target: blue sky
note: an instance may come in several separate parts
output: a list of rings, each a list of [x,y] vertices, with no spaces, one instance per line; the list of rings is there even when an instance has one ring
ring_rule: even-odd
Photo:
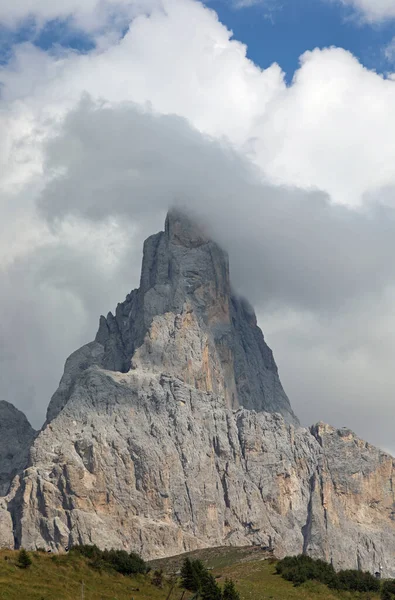
[[[227,25],[234,33],[234,37],[247,44],[249,57],[256,63],[265,68],[275,61],[285,70],[288,82],[298,67],[299,57],[303,52],[319,47],[338,46],[351,51],[367,68],[386,73],[392,66],[385,57],[384,51],[395,35],[395,22],[390,20],[380,24],[363,23],[348,9],[336,3],[313,0],[283,0],[281,8],[269,11],[261,5],[255,5],[238,9],[233,7],[225,0],[209,0],[205,3],[216,11],[221,21]]]
[[[277,61],[286,74],[286,78],[289,83],[299,63],[299,57],[307,50],[332,46],[338,46],[350,51],[358,58],[363,65],[380,73],[386,73],[394,67],[385,55],[385,49],[395,37],[395,21],[390,19],[379,23],[364,23],[351,9],[334,2],[326,2],[322,0],[283,0],[280,7],[270,9],[260,4],[237,8],[228,0],[206,0],[206,4],[217,12],[220,21],[233,31],[234,37],[247,45],[248,55],[255,63],[264,68]],[[71,20],[55,20],[48,21],[42,29],[37,29],[32,21],[28,21],[16,31],[11,31],[5,28],[0,29],[0,62],[5,63],[11,55],[13,46],[19,42],[32,41],[39,47],[48,50],[61,46],[75,49],[81,52],[90,51],[94,46],[94,42],[87,34],[77,30],[71,26]]]

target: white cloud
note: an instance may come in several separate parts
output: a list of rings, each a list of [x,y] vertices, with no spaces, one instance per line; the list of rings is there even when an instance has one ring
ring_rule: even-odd
[[[268,331],[291,400],[306,422],[320,417],[350,426],[376,442],[389,447],[393,436],[386,425],[395,417],[389,391],[395,384],[391,362],[395,350],[393,296],[395,153],[394,83],[364,69],[353,56],[341,49],[328,49],[305,54],[292,86],[287,87],[277,64],[263,71],[246,58],[246,47],[234,40],[212,11],[191,0],[163,0],[162,6],[134,18],[126,35],[83,56],[73,52],[53,57],[27,44],[17,47],[13,61],[1,68],[2,94],[0,101],[0,197],[2,216],[0,227],[1,313],[7,316],[2,325],[5,368],[0,372],[1,395],[29,411],[29,416],[43,414],[66,354],[94,335],[98,314],[112,308],[138,280],[141,237],[160,228],[166,205],[175,198],[204,209],[218,237],[231,251],[234,279],[260,310],[262,328]],[[327,376],[325,391],[320,381]]]
[[[395,119],[391,108],[395,101],[395,82],[366,69],[347,50],[332,48],[305,53],[302,57],[300,68],[291,87],[279,95],[270,107],[270,112],[257,119],[255,128],[256,138],[254,146],[257,161],[274,181],[305,187],[319,188],[329,193],[334,201],[350,205],[358,205],[375,190],[395,184],[394,172],[391,165],[395,159],[395,150],[392,140],[395,135]]]
[[[33,22],[39,28],[49,21],[57,19],[64,20],[71,19],[71,25],[87,32],[93,33],[107,27],[120,29],[135,16],[150,10],[157,4],[156,0],[86,0],[82,1],[76,0],[64,0],[57,2],[50,0],[15,0],[11,3],[6,0],[0,0],[0,23],[4,26],[14,29],[24,24],[28,21]]]
[[[217,136],[225,135],[234,143],[244,148],[272,181],[321,189],[329,193],[336,202],[359,205],[365,196],[382,187],[392,186],[395,181],[393,168],[395,152],[391,139],[395,132],[395,119],[391,117],[395,94],[395,83],[363,68],[354,56],[342,49],[317,50],[305,54],[292,86],[286,89],[280,68],[276,65],[262,71],[247,59],[245,46],[230,39],[230,33],[216,19],[212,13],[197,3],[167,0],[163,10],[154,11],[151,16],[136,18],[122,41],[102,52],[93,52],[86,56],[73,55],[54,60],[27,45],[20,48],[11,66],[2,74],[4,100],[28,100],[27,112],[33,106],[42,107],[52,115],[77,102],[83,90],[112,102],[130,100],[142,104],[149,102],[157,111],[185,116],[201,131]]]
[[[393,0],[329,0],[351,8],[357,11],[362,17],[362,18],[368,22],[379,22],[395,18],[395,5]]]

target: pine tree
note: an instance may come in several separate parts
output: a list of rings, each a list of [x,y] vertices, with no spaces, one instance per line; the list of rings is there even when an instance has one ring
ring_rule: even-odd
[[[233,581],[231,580],[226,580],[222,596],[223,600],[240,600],[240,596],[236,589]]]
[[[193,568],[192,562],[189,558],[185,558],[181,570],[182,587],[190,591],[197,591],[195,579],[194,569]]]
[[[18,567],[26,569],[27,568],[32,564],[32,561],[28,554],[24,548],[22,548],[19,553],[17,563]]]
[[[208,574],[207,568],[204,565],[201,560],[193,560],[186,558],[183,563],[181,570],[182,587],[190,591],[198,592],[202,587],[202,583]]]
[[[203,582],[208,573],[207,569],[201,560],[196,559],[192,561],[192,565],[194,585],[194,590],[200,590]]]
[[[201,592],[201,600],[222,600],[222,594],[221,590],[216,581],[214,577],[211,573],[206,573],[206,574],[202,583]]]

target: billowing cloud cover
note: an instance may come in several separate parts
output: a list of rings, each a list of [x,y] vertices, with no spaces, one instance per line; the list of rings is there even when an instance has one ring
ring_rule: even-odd
[[[351,54],[341,49],[317,50],[304,54],[292,84],[287,87],[277,64],[263,71],[246,58],[246,50],[217,19],[216,14],[194,0],[161,0],[160,5],[140,2],[123,38],[108,35],[106,43],[83,55],[73,52],[46,53],[26,43],[16,47],[13,59],[1,68],[0,155],[0,198],[2,209],[0,228],[1,309],[0,396],[18,404],[38,426],[59,378],[66,355],[95,335],[99,314],[112,309],[138,281],[143,237],[161,228],[168,204],[179,203],[204,215],[214,234],[230,252],[234,285],[254,303],[269,344],[273,347],[285,386],[297,413],[306,424],[320,419],[353,428],[363,437],[395,452],[391,427],[395,412],[392,396],[395,380],[392,365],[395,348],[395,275],[392,256],[395,249],[395,174],[394,117],[395,83],[363,68]]]

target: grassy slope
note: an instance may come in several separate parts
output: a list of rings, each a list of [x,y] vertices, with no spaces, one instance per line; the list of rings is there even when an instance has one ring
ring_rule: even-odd
[[[112,572],[97,572],[89,566],[86,560],[72,555],[53,556],[37,553],[29,553],[33,560],[32,566],[27,569],[21,569],[16,566],[17,552],[1,551],[0,556],[0,600],[78,600],[81,596],[81,581],[85,584],[85,600],[138,600],[164,600],[167,594],[165,590],[159,590],[151,584],[149,580],[141,576],[134,578],[125,577]]]
[[[258,547],[254,546],[234,547],[225,546],[227,547],[209,548],[190,552],[180,555],[163,559],[154,560],[150,562],[151,569],[162,569],[168,573],[173,573],[180,569],[183,561],[185,557],[201,560],[208,568],[217,570],[233,564],[251,561],[258,561],[271,556],[270,553],[264,552]]]
[[[275,565],[268,561],[261,561],[259,562],[250,562],[243,564],[232,565],[221,570],[221,577],[218,582],[224,581],[226,577],[233,579],[240,594],[243,600],[341,600],[363,598],[367,599],[366,597],[353,594],[349,595],[336,592],[317,582],[307,582],[301,586],[295,587],[290,583],[275,574]]]
[[[54,556],[36,553],[30,553],[34,563],[26,570],[20,569],[16,566],[17,552],[0,551],[0,600],[79,600],[81,596],[81,580],[85,582],[85,600],[167,600],[169,586],[159,589],[151,584],[150,577],[129,578],[110,572],[97,572],[89,566],[86,560],[72,555]],[[309,582],[299,587],[295,587],[274,573],[274,564],[268,560],[262,560],[263,556],[255,549],[212,549],[195,552],[194,556],[203,560],[213,571],[218,578],[219,583],[224,583],[226,576],[234,580],[243,600],[368,600],[366,595],[333,592],[321,584]],[[175,557],[166,561],[156,561],[152,568],[165,567],[168,572],[176,570],[184,557]],[[171,600],[180,600],[183,591],[177,587],[171,595]],[[188,600],[189,594],[185,594],[182,600]],[[379,600],[375,596],[371,595],[370,600]]]

